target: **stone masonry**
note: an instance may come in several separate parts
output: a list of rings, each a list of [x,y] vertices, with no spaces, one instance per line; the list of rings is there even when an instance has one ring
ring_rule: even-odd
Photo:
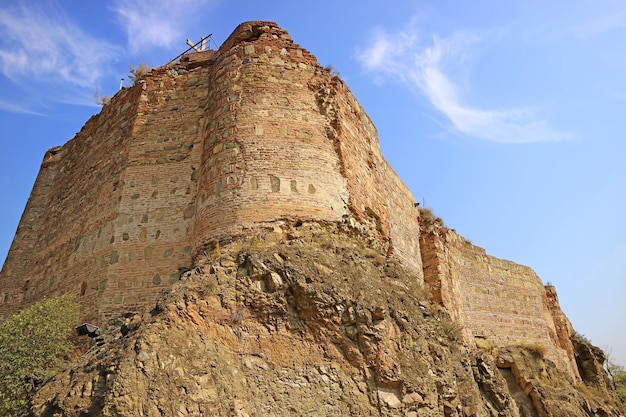
[[[120,90],[67,144],[47,151],[0,277],[0,320],[47,295],[75,292],[82,304],[84,318],[99,324],[116,314],[143,309],[207,251],[236,237],[245,236],[292,221],[345,222],[370,235],[389,256],[399,260],[432,288],[434,299],[447,306],[471,346],[476,338],[487,338],[497,345],[517,343],[541,344],[549,357],[566,370],[573,359],[567,332],[569,323],[561,311],[553,288],[546,292],[539,278],[528,268],[490,257],[452,232],[422,224],[412,194],[381,155],[376,128],[343,81],[320,66],[315,57],[292,41],[288,33],[271,22],[257,21],[240,24],[218,50],[193,53],[139,77],[134,86]]]
[[[440,219],[423,219],[421,231],[421,249],[424,265],[424,279],[431,291],[431,298],[447,307],[452,317],[462,328],[464,338],[467,344],[504,346],[515,345],[529,347],[545,351],[545,356],[571,375],[574,380],[580,380],[569,335],[572,331],[571,324],[560,308],[554,286],[544,286],[540,279],[531,268],[490,256],[482,248],[475,246],[453,230],[445,227]]]

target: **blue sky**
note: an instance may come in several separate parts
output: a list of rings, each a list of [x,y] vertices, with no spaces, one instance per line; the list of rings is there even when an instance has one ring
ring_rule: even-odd
[[[626,365],[626,164],[626,116],[626,4],[621,1],[398,1],[264,1],[87,1],[7,0],[0,7],[0,183],[5,201],[0,207],[0,258],[4,260],[46,149],[67,142],[99,108],[93,95],[113,95],[132,64],[162,65],[185,50],[187,37],[195,41],[211,33],[218,46],[242,20],[272,20],[289,31],[295,41],[318,57],[321,64],[335,67],[378,127],[382,152],[419,201],[430,207],[451,227],[493,255],[533,267],[542,279],[556,285],[562,306],[576,329]]]

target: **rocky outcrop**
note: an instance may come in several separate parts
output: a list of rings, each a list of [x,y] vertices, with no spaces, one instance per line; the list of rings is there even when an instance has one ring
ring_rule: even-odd
[[[593,416],[620,416],[616,400],[598,390],[578,390],[569,377],[531,347],[498,348],[486,343],[479,349],[465,347],[460,330],[443,307],[429,302],[420,281],[395,261],[388,259],[373,241],[346,226],[328,223],[298,223],[274,228],[246,240],[238,240],[207,253],[150,311],[126,319],[123,325],[113,323],[105,334],[105,344],[94,346],[69,367],[39,389],[33,401],[33,414],[40,416],[336,416]]]

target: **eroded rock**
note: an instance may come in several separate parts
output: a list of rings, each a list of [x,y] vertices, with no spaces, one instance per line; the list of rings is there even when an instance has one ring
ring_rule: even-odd
[[[125,320],[123,334],[93,348],[40,389],[34,398],[33,414],[45,416],[285,416],[486,416],[519,417],[620,415],[613,403],[591,400],[574,388],[572,382],[541,356],[523,348],[501,349],[487,353],[465,347],[443,327],[450,319],[446,311],[427,301],[420,282],[396,263],[373,256],[367,240],[353,230],[336,225],[304,224],[284,230],[283,239],[264,239],[263,235],[223,247],[215,259],[204,259],[165,295],[151,311]],[[320,251],[319,240],[325,241],[325,249]]]

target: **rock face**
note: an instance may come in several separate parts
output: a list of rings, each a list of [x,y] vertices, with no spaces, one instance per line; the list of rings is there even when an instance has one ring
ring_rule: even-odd
[[[349,226],[335,223],[299,222],[226,244],[209,252],[151,309],[120,322],[113,321],[101,346],[95,346],[36,392],[32,414],[40,416],[405,416],[570,416],[620,416],[618,401],[608,386],[597,383],[597,355],[583,342],[576,345],[586,365],[582,377],[594,379],[590,385],[574,384],[567,372],[562,372],[539,351],[519,346],[500,347],[486,343],[478,349],[464,346],[461,330],[442,306],[431,302],[419,279],[395,260],[388,258],[374,239]]]

